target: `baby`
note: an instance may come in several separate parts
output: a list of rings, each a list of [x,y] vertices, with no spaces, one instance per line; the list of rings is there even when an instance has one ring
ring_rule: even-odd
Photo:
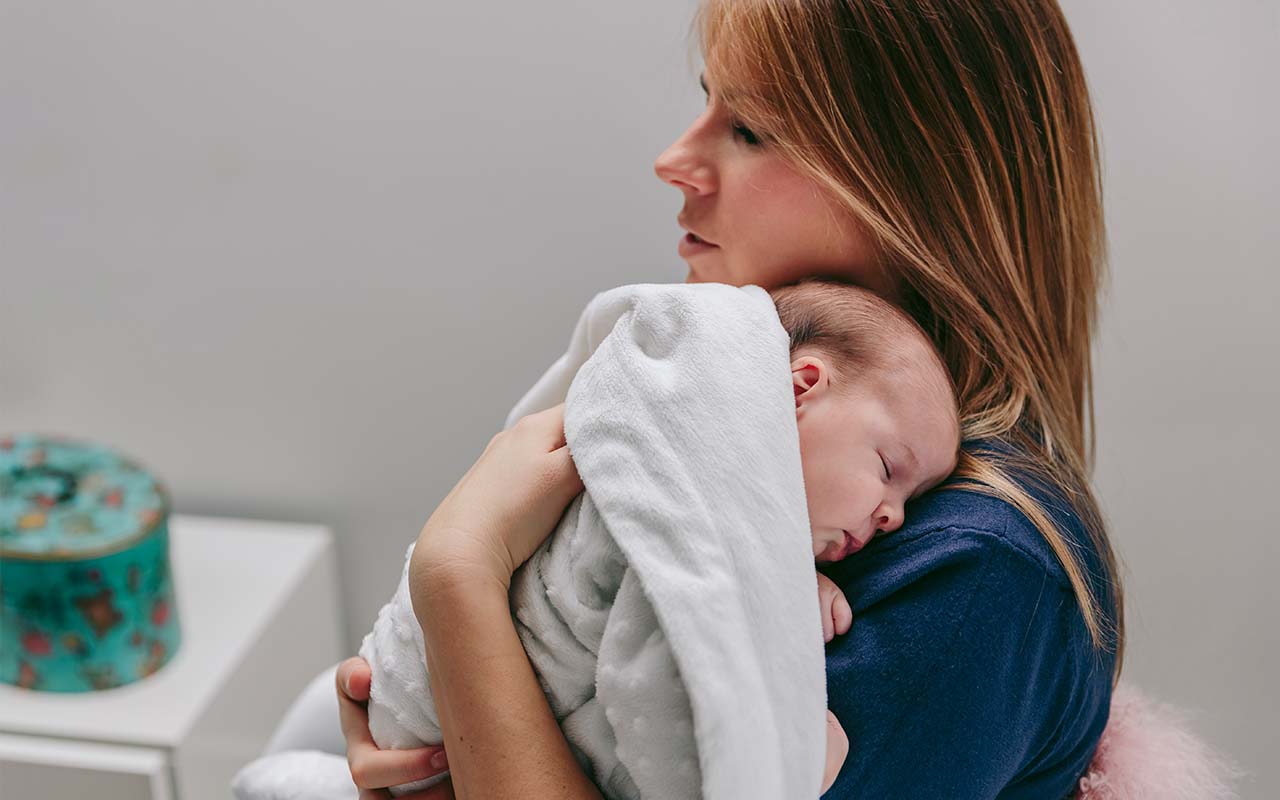
[[[861,549],[876,533],[894,531],[903,523],[905,503],[940,483],[955,467],[959,446],[958,410],[949,374],[929,339],[904,312],[863,289],[824,281],[808,281],[771,291],[782,324],[790,336],[792,381],[795,397],[802,467],[815,559],[821,562],[838,561]],[[848,631],[853,620],[848,602],[833,582],[819,573],[819,600],[825,641]],[[844,760],[846,748],[830,727],[823,792],[832,785]]]
[[[905,503],[942,481],[955,466],[959,442],[958,412],[948,373],[925,333],[902,311],[863,289],[826,281],[809,281],[775,290],[770,294],[782,326],[790,338],[790,374],[793,388],[800,458],[815,560],[837,561],[861,549],[878,532],[896,530],[902,523]],[[376,704],[378,687],[370,704],[371,727],[381,719],[387,731],[393,728],[401,698],[430,701],[429,675],[417,675],[421,664],[389,667],[414,670],[395,677],[413,690]],[[823,633],[827,641],[849,629],[853,617],[848,603],[834,583],[819,574],[818,583]],[[832,784],[844,759],[846,747],[829,725],[824,791]],[[433,710],[430,730],[422,728],[398,741],[377,740],[380,746],[407,747],[440,741]],[[385,608],[378,624],[394,624],[414,636],[419,654],[423,646],[416,620],[384,620]],[[585,685],[590,688],[595,662],[569,658],[567,669],[590,670]],[[392,788],[396,795],[421,788],[438,779]],[[372,662],[378,657],[369,647],[371,633],[360,653]],[[547,594],[557,591],[558,584],[548,581]],[[513,581],[513,596],[523,585]],[[608,573],[611,561],[600,565]]]
[[[816,560],[837,561],[861,549],[878,532],[895,530],[902,524],[905,503],[940,483],[954,468],[959,447],[958,411],[949,375],[928,338],[904,312],[863,289],[831,282],[808,281],[771,292],[782,326],[790,334],[791,367],[805,489]]]

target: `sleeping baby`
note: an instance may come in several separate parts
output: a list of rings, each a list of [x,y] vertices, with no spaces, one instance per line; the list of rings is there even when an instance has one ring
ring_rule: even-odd
[[[856,552],[878,533],[893,531],[902,524],[905,504],[942,481],[955,467],[959,444],[958,412],[948,372],[927,336],[905,313],[863,289],[826,281],[808,281],[769,292],[781,324],[790,341],[790,370],[803,488],[815,561],[838,561]],[[575,575],[557,571],[544,556],[556,548],[559,528],[512,578],[512,606],[520,636],[572,748],[607,797],[637,797],[641,794],[619,755],[623,742],[608,741],[610,758],[588,757],[586,742],[612,736],[610,710],[593,703],[593,693],[608,689],[608,681],[596,673],[610,606],[625,582],[626,561],[606,535],[572,543]],[[380,747],[405,748],[442,742],[430,694],[420,627],[403,595],[408,592],[403,575],[397,599],[385,607],[360,650],[373,669],[369,714],[371,730]],[[849,603],[828,578],[817,576],[824,640],[848,631],[852,621]],[[700,796],[697,764],[685,761],[660,777],[688,788],[690,795],[668,787],[663,796]],[[379,637],[412,645],[419,657],[412,663],[380,663]],[[822,791],[833,783],[846,753],[830,736]],[[667,738],[677,754],[693,747],[687,725],[672,724]],[[588,513],[580,495],[565,513],[564,526]],[[548,625],[565,627],[561,646],[536,632]],[[397,796],[438,782],[438,777],[392,789]],[[647,667],[644,677],[678,674],[668,658],[665,668]],[[535,601],[548,602],[560,604],[554,611],[532,612]],[[731,442],[714,458],[735,459]],[[742,430],[742,438],[761,434]]]

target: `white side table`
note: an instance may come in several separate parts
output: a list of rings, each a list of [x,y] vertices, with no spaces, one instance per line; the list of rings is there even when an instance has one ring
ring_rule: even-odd
[[[297,694],[319,671],[342,658],[335,548],[331,532],[323,526],[174,515],[170,521],[172,570],[183,639],[173,659],[155,674],[139,682],[110,690],[78,694],[36,692],[0,684],[0,797],[58,800],[93,796],[97,800],[227,800],[230,780],[241,766],[261,754],[275,726]]]

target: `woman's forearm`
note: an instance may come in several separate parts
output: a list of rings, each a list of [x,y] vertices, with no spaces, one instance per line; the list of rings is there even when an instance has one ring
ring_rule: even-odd
[[[518,636],[510,612],[507,586],[487,571],[447,562],[447,558],[423,559],[432,565],[411,572],[413,606],[426,641],[426,659],[455,789],[459,800],[546,797],[599,800],[601,795],[579,766],[555,719]]]

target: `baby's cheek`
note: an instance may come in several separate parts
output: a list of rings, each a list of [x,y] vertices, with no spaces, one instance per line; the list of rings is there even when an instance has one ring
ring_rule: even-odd
[[[825,472],[816,471],[805,473],[805,488],[808,510],[811,524],[817,528],[831,524],[830,517],[837,512],[841,504],[840,498],[845,486],[830,473],[840,468],[835,467]]]

